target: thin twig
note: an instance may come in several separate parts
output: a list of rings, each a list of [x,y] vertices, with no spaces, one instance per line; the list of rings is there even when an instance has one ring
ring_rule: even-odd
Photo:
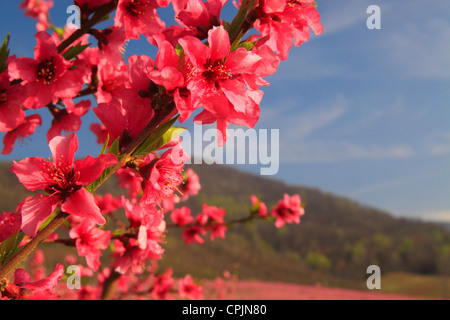
[[[28,243],[6,264],[0,269],[0,279],[7,277],[22,261],[36,249],[38,245],[42,242],[60,226],[69,216],[69,213],[61,212],[44,228]]]

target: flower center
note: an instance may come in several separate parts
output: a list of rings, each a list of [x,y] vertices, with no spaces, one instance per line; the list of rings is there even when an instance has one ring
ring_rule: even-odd
[[[42,80],[45,84],[49,84],[54,78],[55,72],[55,65],[53,62],[53,58],[51,58],[44,61],[43,61],[38,64],[37,73],[38,79],[42,79]]]
[[[150,5],[150,1],[146,0],[131,0],[126,8],[128,13],[132,16],[137,17],[144,14],[148,12],[148,11],[152,6]]]
[[[55,166],[54,164],[50,164],[43,169],[45,170],[53,182],[44,190],[51,195],[58,196],[61,201],[63,201],[73,193],[81,189],[81,186],[77,184],[80,174],[80,172],[75,172],[71,166],[63,166],[65,165]]]
[[[115,80],[106,80],[102,86],[102,90],[106,92],[111,92],[115,91],[118,87],[117,81]]]
[[[216,82],[222,80],[227,80],[231,78],[232,77],[231,70],[226,68],[221,61],[218,60],[213,63],[210,62],[210,63],[206,65],[206,69],[202,74],[205,79],[210,82]]]
[[[174,190],[177,190],[177,187],[182,183],[183,179],[181,172],[177,171],[175,171],[166,167],[163,166],[158,168],[159,171],[162,178],[161,180],[162,184],[162,192],[167,196],[165,197],[170,197]]]

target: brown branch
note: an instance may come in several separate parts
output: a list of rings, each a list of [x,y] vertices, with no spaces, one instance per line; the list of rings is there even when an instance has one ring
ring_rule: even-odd
[[[42,242],[62,224],[69,217],[69,213],[61,212],[44,228],[27,244],[6,264],[0,269],[0,279],[7,277],[22,261],[36,249],[38,245]]]
[[[77,30],[73,33],[66,39],[59,44],[58,48],[58,52],[62,52],[70,46],[74,42],[80,38],[80,37],[89,32],[90,29],[96,24],[104,20],[110,13],[116,9],[118,0],[111,0],[111,2],[100,7],[98,11],[94,14],[92,18],[82,25],[80,29]]]
[[[243,224],[255,219],[260,219],[265,220],[269,217],[262,217],[257,214],[252,212],[251,214],[246,217],[236,219],[227,221],[226,220],[223,224],[228,226],[229,227],[236,224]],[[166,224],[166,229],[183,228],[194,226],[197,226],[196,222],[181,226],[177,224],[173,223],[169,224]]]
[[[104,300],[110,300],[112,297],[114,293],[117,282],[121,275],[121,274],[115,271],[112,271],[110,275],[105,281],[103,287],[103,289],[101,299]]]
[[[171,103],[164,108],[159,110],[146,126],[131,142],[121,153],[121,158],[118,164],[112,167],[112,169],[105,177],[103,181],[109,178],[119,169],[125,166],[125,165],[133,153],[145,140],[175,109],[175,103]],[[92,190],[92,194],[98,188],[101,184],[99,184]]]

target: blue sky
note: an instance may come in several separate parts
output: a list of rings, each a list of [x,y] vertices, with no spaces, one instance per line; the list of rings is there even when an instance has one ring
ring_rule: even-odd
[[[297,48],[293,48],[287,61],[282,62],[277,73],[267,79],[272,86],[264,88],[265,95],[261,104],[261,117],[256,129],[280,129],[280,171],[275,177],[290,183],[316,187],[328,192],[356,200],[364,204],[387,210],[395,215],[434,220],[450,221],[450,7],[447,0],[396,0],[350,0],[334,1],[318,0],[318,7],[325,30],[321,36],[312,36],[310,41]],[[23,16],[18,7],[19,1],[10,1],[11,5],[0,12],[0,37],[11,34],[11,52],[19,56],[31,56],[34,45],[34,21]],[[20,159],[26,156],[48,156],[45,134],[51,120],[43,109],[44,124],[32,138],[21,145],[17,144],[11,156],[1,156],[2,160]],[[85,117],[79,138],[89,143],[78,155],[98,153],[99,149],[87,127],[96,120],[91,113]],[[378,5],[381,10],[381,30],[369,30],[365,24],[370,15],[365,12],[369,5]],[[51,12],[52,20],[61,25],[67,20],[66,9],[70,1],[58,0]],[[132,41],[127,48],[127,54],[146,54],[154,57],[155,51],[144,41]],[[229,19],[235,11],[232,6],[228,6],[223,17]],[[248,165],[240,168],[258,173],[260,166]]]

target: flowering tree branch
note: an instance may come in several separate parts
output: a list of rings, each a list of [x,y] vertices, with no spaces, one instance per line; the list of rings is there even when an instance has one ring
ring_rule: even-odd
[[[4,278],[10,273],[16,269],[18,265],[34,251],[38,246],[41,243],[49,236],[58,229],[61,225],[69,216],[69,214],[63,212],[59,212],[55,218],[38,234],[16,254],[13,258],[0,269],[0,279]],[[59,208],[56,212],[60,211]]]
[[[53,118],[46,137],[53,158],[30,157],[14,163],[11,170],[28,191],[42,191],[20,202],[15,212],[3,212],[0,217],[0,299],[56,298],[52,291],[65,272],[61,263],[42,281],[31,282],[28,275],[18,267],[44,240],[77,247],[77,254],[85,259],[90,272],[99,272],[101,252],[110,248],[113,262],[99,273],[99,290],[91,294],[94,299],[114,297],[116,284],[127,275],[141,274],[147,263],[162,258],[164,233],[171,228],[181,228],[185,243],[203,243],[207,233],[213,241],[216,237],[224,238],[229,227],[257,219],[274,220],[278,229],[287,223],[299,223],[304,212],[298,195],[286,195],[270,212],[258,198],[252,197],[252,207],[247,217],[226,220],[226,210],[205,204],[195,218],[187,207],[175,208],[178,204],[197,194],[201,187],[198,177],[190,168],[184,173],[184,160],[188,156],[182,148],[180,135],[185,129],[174,124],[186,122],[195,112],[194,122],[204,124],[217,123],[217,144],[222,147],[226,141],[228,124],[236,124],[253,128],[258,122],[263,91],[259,87],[270,85],[263,78],[275,73],[281,61],[286,60],[292,45],[298,46],[308,40],[310,29],[319,35],[323,29],[313,0],[285,1],[247,0],[234,4],[240,9],[230,23],[220,18],[224,0],[171,0],[178,25],[166,27],[156,9],[170,5],[167,0],[73,0],[81,9],[81,26],[78,30],[58,28],[50,20],[49,11],[54,3],[50,1],[23,0],[20,5],[27,16],[37,19],[36,45],[33,58],[10,56],[7,37],[0,49],[0,132],[5,132],[3,154],[11,153],[16,141],[32,135],[43,120],[33,110],[47,108]],[[100,122],[90,126],[102,148],[98,156],[75,160],[75,153],[80,145],[76,133],[81,128],[82,118],[91,108],[91,100],[82,100],[91,95],[96,102],[92,109]],[[143,36],[159,50],[155,59],[142,55],[131,55],[126,62],[123,56],[126,42]],[[171,269],[155,277],[148,290],[152,297],[165,299],[174,288]],[[178,281],[178,291],[181,298],[200,298],[203,290],[189,275]],[[127,190],[127,195],[116,199],[112,195],[94,196],[98,188],[112,176],[117,177],[119,186]],[[63,224],[69,228],[70,239],[55,239],[54,234]],[[92,27],[109,19],[111,12],[115,12],[112,24],[102,30]],[[126,224],[111,214],[119,208],[124,208]],[[105,227],[107,221],[114,221],[118,228],[112,232]],[[170,213],[173,224],[166,224],[165,213]],[[92,47],[88,37],[94,37],[99,45]],[[15,270],[13,282],[7,281],[7,277]],[[257,30],[256,34],[247,35],[252,28]]]
[[[91,28],[98,23],[102,22],[109,14],[115,10],[117,6],[118,0],[113,0],[99,8],[89,20],[82,25],[80,29],[78,29],[74,32],[58,46],[58,52],[62,52],[70,46],[74,42],[84,35],[84,34],[88,33]]]

